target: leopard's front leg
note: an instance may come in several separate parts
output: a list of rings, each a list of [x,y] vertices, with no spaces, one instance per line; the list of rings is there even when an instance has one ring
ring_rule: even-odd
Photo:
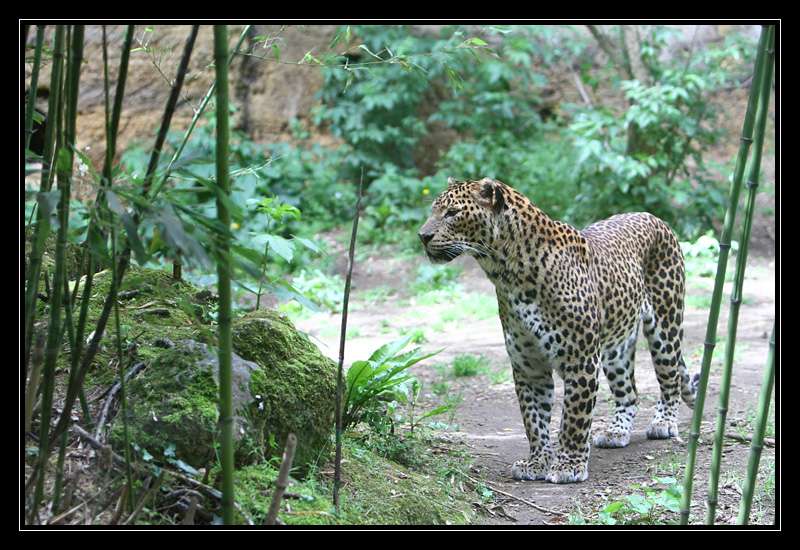
[[[554,483],[571,483],[585,481],[588,477],[588,466],[590,451],[590,442],[589,438],[593,411],[596,401],[598,372],[601,365],[599,353],[571,366],[565,366],[563,370],[565,386],[561,425],[557,450],[545,480]]]
[[[550,419],[554,398],[554,385],[551,371],[531,371],[514,362],[513,371],[516,391],[529,445],[529,454],[527,458],[515,462],[512,467],[512,477],[517,480],[535,480],[544,479],[548,472],[553,456],[549,436]]]

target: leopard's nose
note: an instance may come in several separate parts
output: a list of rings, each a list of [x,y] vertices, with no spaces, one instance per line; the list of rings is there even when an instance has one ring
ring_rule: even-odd
[[[433,233],[428,233],[420,231],[418,235],[424,245],[426,245],[431,241],[433,237]]]

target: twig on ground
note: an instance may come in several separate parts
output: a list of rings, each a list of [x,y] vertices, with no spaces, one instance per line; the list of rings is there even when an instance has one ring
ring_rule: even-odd
[[[746,443],[752,443],[752,436],[745,436],[738,434],[727,432],[724,437]],[[764,437],[763,444],[768,447],[775,447],[775,442],[774,438],[768,438]]]
[[[118,523],[124,509],[124,505],[127,497],[128,486],[126,483],[123,487],[114,513],[110,521],[110,525],[115,525]]]
[[[276,481],[276,486],[268,513],[263,525],[274,525],[283,497],[285,491],[289,484],[288,480],[294,457],[297,442],[297,438],[293,433],[289,433],[278,477]]]
[[[567,514],[563,512],[548,509],[540,506],[528,500],[516,496],[499,489],[495,486],[488,482],[478,480],[466,474],[461,474],[475,484],[481,484],[490,487],[493,491],[525,504],[537,510],[551,515],[566,516]]]
[[[54,525],[65,519],[72,514],[77,511],[82,507],[85,506],[85,502],[82,502],[77,505],[69,510],[53,518],[48,521],[48,525]]]
[[[191,495],[189,505],[187,510],[182,521],[182,525],[194,525],[194,519],[197,508],[199,501],[198,497],[195,495]]]
[[[576,87],[582,99],[587,106],[592,107],[594,106],[590,96],[583,85],[582,81],[579,75],[573,70],[571,70],[571,76]]]
[[[102,442],[102,430],[106,421],[110,407],[121,387],[121,382],[117,381],[107,393],[107,397],[102,410],[94,435],[95,438]],[[145,367],[145,363],[137,363],[125,374],[125,381],[129,380]]]
[[[160,473],[151,486],[141,497],[135,508],[131,514],[121,525],[131,525],[136,519],[139,514],[140,513],[151,496],[154,497],[163,480],[165,470],[162,469]]]

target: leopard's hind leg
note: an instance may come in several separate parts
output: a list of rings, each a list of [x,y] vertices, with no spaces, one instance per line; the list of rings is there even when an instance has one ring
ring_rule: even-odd
[[[634,371],[636,344],[639,328],[639,321],[637,320],[631,333],[620,345],[604,350],[602,361],[604,372],[610,388],[615,404],[615,411],[613,423],[602,432],[594,433],[592,441],[595,446],[603,448],[616,448],[625,447],[629,444],[632,427],[637,410],[638,399],[635,382]]]
[[[688,407],[693,407],[698,385],[699,375],[690,376],[684,361],[681,346],[683,337],[682,320],[682,307],[672,306],[668,308],[663,303],[655,306],[647,302],[645,306],[643,318],[644,332],[648,341],[660,389],[660,398],[657,404],[655,415],[647,431],[648,439],[664,439],[678,435],[678,401],[680,397]]]

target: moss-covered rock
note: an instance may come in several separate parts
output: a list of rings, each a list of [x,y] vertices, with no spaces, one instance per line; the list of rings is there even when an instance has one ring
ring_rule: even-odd
[[[288,319],[271,310],[260,310],[233,321],[233,348],[243,359],[256,362],[262,368],[253,374],[251,385],[254,395],[259,395],[259,417],[263,419],[267,429],[281,450],[289,432],[295,433],[299,439],[294,463],[300,467],[319,462],[329,440],[334,421],[336,377],[336,365],[328,358],[303,334],[297,331]]]
[[[340,502],[340,515],[336,516],[332,502],[332,481],[330,477],[292,482],[289,490],[300,497],[291,501],[291,512],[282,507],[279,517],[287,525],[460,525],[469,523],[476,517],[471,505],[476,495],[471,489],[448,475],[447,460],[440,457],[435,458],[426,473],[400,465],[345,437],[343,448],[343,484]],[[262,463],[239,468],[234,474],[237,501],[253,521],[258,524],[265,518],[270,502],[266,495],[271,495],[277,476],[277,470],[272,464]]]
[[[173,448],[175,457],[197,468],[207,465],[214,458],[214,445],[218,438],[218,358],[215,350],[204,344],[188,340],[180,342],[172,348],[165,350],[149,364],[146,370],[129,384],[127,417],[130,440],[160,458],[166,458],[165,450]],[[258,414],[258,401],[251,389],[252,374],[260,370],[258,365],[233,354],[232,360],[233,382],[233,407],[235,415],[235,431],[237,458],[240,463],[264,457],[258,450],[263,446],[265,424]],[[112,440],[119,445],[123,442],[122,419],[119,415],[112,430]]]
[[[133,267],[122,284],[121,324],[127,340],[135,339],[135,360],[147,363],[147,368],[128,384],[128,419],[131,441],[160,459],[166,449],[174,447],[175,457],[196,468],[205,467],[213,457],[218,427],[218,368],[215,329],[207,315],[214,299],[188,283],[173,281],[168,273]],[[281,454],[288,432],[296,433],[299,441],[294,464],[302,470],[324,457],[334,421],[335,364],[323,355],[307,337],[297,331],[287,319],[274,312],[262,310],[233,321],[234,408],[237,440],[236,459],[239,464],[250,464]],[[87,386],[109,386],[117,377],[116,369],[107,367],[113,353],[112,336],[109,332],[94,367],[87,379]],[[110,280],[110,273],[102,272],[95,277],[89,319],[92,324],[99,314]],[[111,428],[111,440],[116,447],[122,443],[122,422],[119,414]]]

